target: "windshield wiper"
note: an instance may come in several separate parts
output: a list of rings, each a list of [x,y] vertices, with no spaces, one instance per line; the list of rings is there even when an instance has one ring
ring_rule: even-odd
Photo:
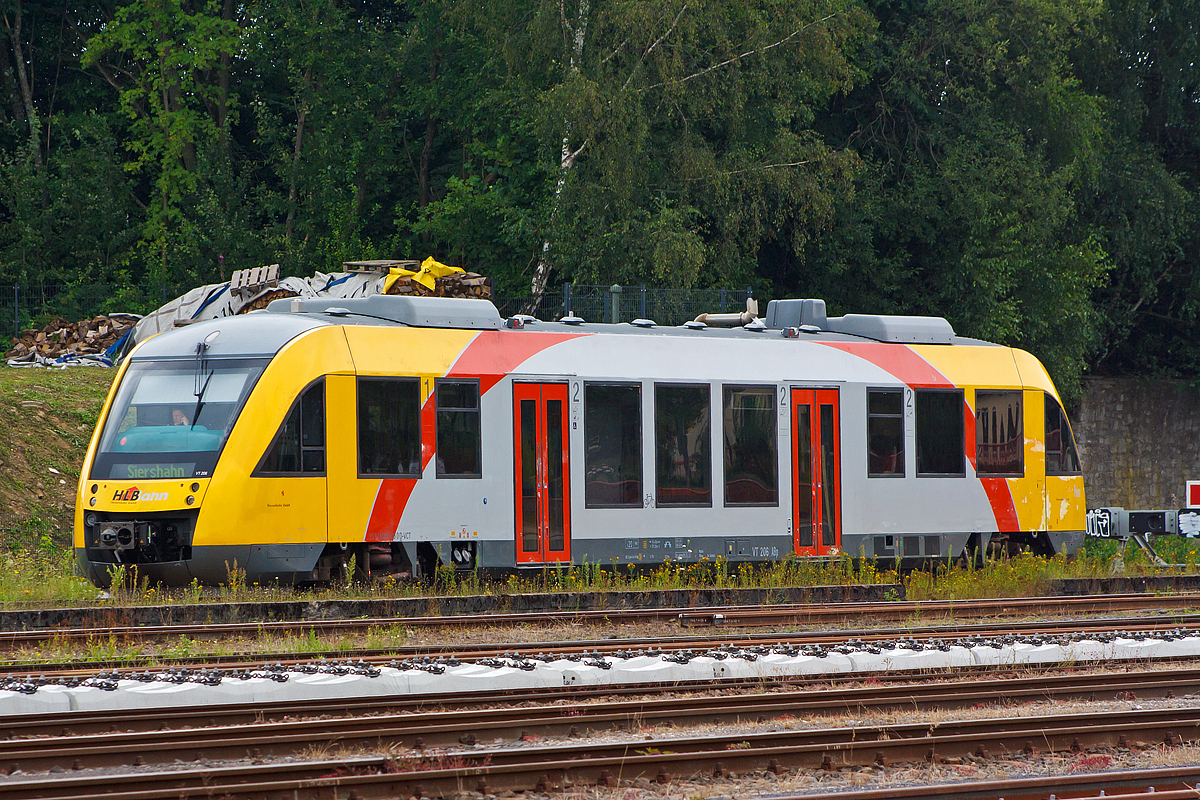
[[[194,427],[198,422],[203,403],[203,398],[215,370],[210,369],[206,377],[202,378],[205,366],[205,353],[208,348],[208,340],[197,343],[196,351],[197,361],[193,394],[197,398],[193,414],[189,421],[189,427]]]
[[[195,427],[198,422],[203,403],[203,397],[215,371],[210,369],[207,376],[204,381],[203,385],[199,387],[194,393],[197,399],[193,414],[190,421],[190,427]],[[199,384],[199,377],[200,373],[198,370],[197,377],[197,384]]]

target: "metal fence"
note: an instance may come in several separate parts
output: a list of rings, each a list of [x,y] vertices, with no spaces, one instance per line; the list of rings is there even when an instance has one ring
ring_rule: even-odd
[[[52,285],[30,285],[12,284],[0,293],[0,331],[10,331],[15,338],[22,329],[41,326],[58,317],[71,321],[76,321],[102,314],[122,312],[146,314],[193,287],[164,284],[127,286],[108,284]]]
[[[700,289],[696,290],[567,284],[547,290],[535,306],[529,296],[498,296],[493,300],[503,317],[525,312],[544,320],[556,320],[565,316],[577,316],[589,322],[629,322],[635,319],[650,319],[661,325],[678,325],[705,312],[727,313],[743,310],[751,289]],[[63,285],[27,285],[15,284],[0,292],[0,331],[10,331],[15,338],[22,329],[41,326],[58,316],[73,322],[99,314],[122,312],[145,314],[190,290],[193,286],[164,284],[126,286],[99,284]]]

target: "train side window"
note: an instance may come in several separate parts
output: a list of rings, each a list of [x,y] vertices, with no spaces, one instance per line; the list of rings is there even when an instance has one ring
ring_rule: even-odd
[[[290,409],[280,429],[254,475],[297,475],[316,476],[325,474],[325,401],[324,382],[323,377],[307,387]]]
[[[656,503],[657,507],[710,507],[712,503],[710,389],[709,385],[656,384],[655,389],[655,411]]]
[[[1055,398],[1048,394],[1044,394],[1045,424],[1046,475],[1079,475],[1081,471],[1075,443],[1067,418]]]
[[[481,424],[479,382],[475,380],[438,380],[435,385],[437,409],[436,419],[437,463],[436,470],[438,478],[481,478]]]
[[[642,431],[641,386],[636,384],[584,384],[585,463],[585,507],[642,507]]]
[[[421,474],[420,398],[420,385],[417,378],[401,379],[362,377],[357,380],[359,476],[393,476],[415,478]]]
[[[965,436],[964,395],[962,390],[928,390],[916,389],[915,395],[917,462],[917,476],[942,477],[965,477]]]
[[[869,477],[903,477],[905,473],[903,397],[901,389],[868,389],[867,411],[868,471]]]
[[[763,506],[778,506],[778,474],[776,420],[776,388],[771,386],[724,386],[723,425],[725,483],[725,505],[730,506],[752,505]]]
[[[1024,472],[1023,394],[1019,391],[999,392],[976,391],[976,470],[978,474],[1013,476],[1022,476]]]

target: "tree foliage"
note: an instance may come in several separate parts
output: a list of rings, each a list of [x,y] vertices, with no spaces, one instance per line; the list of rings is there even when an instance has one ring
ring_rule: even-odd
[[[566,281],[754,286],[762,297],[824,296],[833,310],[947,315],[960,333],[1026,347],[1042,358],[1070,395],[1084,370],[1195,375],[1200,353],[1192,331],[1200,311],[1196,199],[1200,160],[1196,10],[1174,0],[499,0],[103,0],[85,7],[60,0],[0,0],[0,281],[82,283],[205,282],[236,269],[278,260],[291,274],[336,269],[342,260],[428,255],[492,275],[500,292],[517,293]]]

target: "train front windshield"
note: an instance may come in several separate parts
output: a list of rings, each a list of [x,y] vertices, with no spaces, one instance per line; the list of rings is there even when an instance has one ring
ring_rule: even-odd
[[[211,476],[222,448],[247,397],[268,362],[262,359],[214,360],[192,361],[134,362],[126,372],[106,420],[91,474],[91,479],[134,480],[159,479],[182,479]]]

